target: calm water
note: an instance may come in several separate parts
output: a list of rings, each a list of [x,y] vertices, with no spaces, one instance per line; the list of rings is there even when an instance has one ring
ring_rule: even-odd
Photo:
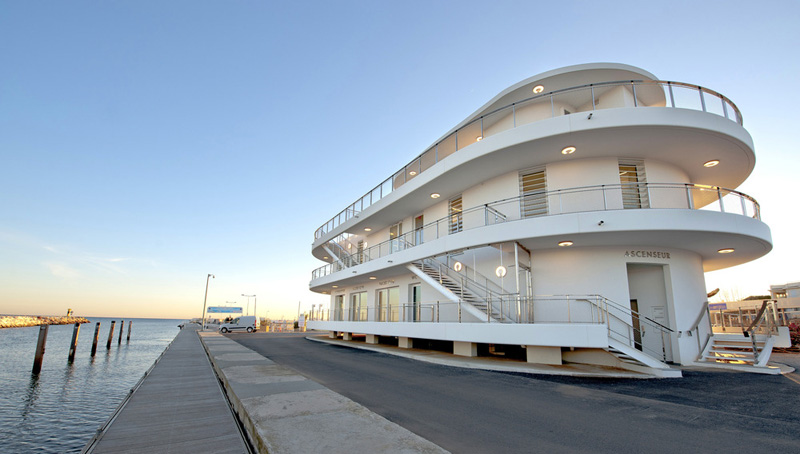
[[[125,320],[125,329],[122,343],[118,345],[119,319],[91,318],[92,324],[82,324],[74,364],[66,363],[74,325],[50,326],[42,368],[37,378],[31,374],[39,327],[0,329],[0,431],[2,438],[1,453],[62,453],[79,452],[178,333],[179,320],[133,319],[131,341],[126,341],[129,320]],[[101,324],[97,355],[92,359],[90,355],[95,325],[98,320]],[[111,320],[116,320],[115,333],[110,351],[105,348]]]

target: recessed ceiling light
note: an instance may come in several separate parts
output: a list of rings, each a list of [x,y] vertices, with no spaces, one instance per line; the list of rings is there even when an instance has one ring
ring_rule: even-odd
[[[704,163],[704,167],[709,167],[707,168],[713,167],[719,164],[721,162],[718,160],[711,160]]]
[[[571,241],[562,241],[558,243],[558,246],[565,247],[572,246],[574,243]]]
[[[537,85],[532,89],[533,93],[537,94],[543,92],[544,88],[543,85]]]
[[[734,252],[736,250],[733,248],[725,248],[718,250],[718,253],[722,254],[726,254]]]
[[[409,175],[414,176],[418,173],[417,172],[412,170],[413,171],[409,171]]]
[[[479,136],[476,138],[476,142],[477,140],[478,142],[482,140],[483,138],[483,136]]]
[[[332,288],[338,288],[338,285],[333,285]]]
[[[327,259],[326,260],[330,258],[328,256],[324,256],[323,259]]]
[[[504,266],[500,265],[502,266],[498,266],[495,271],[496,276],[500,278],[504,277],[507,273],[507,269]]]
[[[374,276],[370,276],[369,279],[371,280],[375,280],[378,278]]]
[[[432,193],[430,196],[431,198],[436,199],[440,197],[440,194],[438,193]]]
[[[576,147],[572,146],[569,146],[562,149],[561,152],[564,155],[566,155],[574,153],[576,151]]]
[[[370,232],[372,229],[368,227],[367,226],[364,230],[367,232]]]

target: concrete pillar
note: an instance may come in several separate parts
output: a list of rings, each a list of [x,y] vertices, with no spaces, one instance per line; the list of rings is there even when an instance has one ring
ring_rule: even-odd
[[[453,341],[453,354],[460,356],[473,357],[477,356],[477,344],[469,342],[461,342]]]
[[[366,343],[369,344],[378,344],[378,335],[368,334],[366,336]]]
[[[352,341],[353,337],[353,334],[348,332],[344,332],[343,334],[342,332],[343,340],[349,341]]]
[[[404,337],[399,337],[398,340],[398,344],[399,348],[404,348],[408,349],[409,348],[413,348],[413,340],[412,338]]]
[[[339,334],[335,331],[329,331],[329,338],[331,339],[335,339],[339,336],[336,335]]]
[[[529,344],[526,348],[526,355],[528,363],[556,365],[562,365],[561,347],[530,346]]]

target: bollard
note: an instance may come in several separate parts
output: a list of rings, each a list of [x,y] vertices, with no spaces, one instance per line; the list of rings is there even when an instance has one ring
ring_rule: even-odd
[[[81,323],[75,323],[74,327],[73,334],[70,346],[68,358],[68,362],[70,363],[74,362],[77,344],[80,328]]]
[[[130,340],[131,334],[132,321],[129,321],[128,325],[127,342],[131,341]]]
[[[35,357],[32,372],[34,374],[39,374],[41,368],[43,357],[45,351],[45,347],[46,341],[49,325],[40,325],[40,328],[37,345],[35,353]]]
[[[98,340],[99,336],[100,322],[96,322],[96,328],[94,334],[93,342],[91,352],[91,357],[94,357],[96,353]]]
[[[120,323],[120,328],[119,332],[118,345],[122,343],[121,342],[123,335],[124,324],[124,320],[121,320]]]
[[[111,347],[111,342],[112,342],[115,325],[115,321],[111,321],[111,324],[109,333],[107,341],[107,349],[110,349]]]

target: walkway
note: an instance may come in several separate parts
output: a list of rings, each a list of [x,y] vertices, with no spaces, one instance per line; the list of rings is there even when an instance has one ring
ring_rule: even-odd
[[[87,453],[128,453],[141,452],[198,453],[203,452],[226,453],[249,453],[196,332],[197,325],[189,325],[180,332],[146,378],[110,422],[109,426],[96,444],[87,446]]]

